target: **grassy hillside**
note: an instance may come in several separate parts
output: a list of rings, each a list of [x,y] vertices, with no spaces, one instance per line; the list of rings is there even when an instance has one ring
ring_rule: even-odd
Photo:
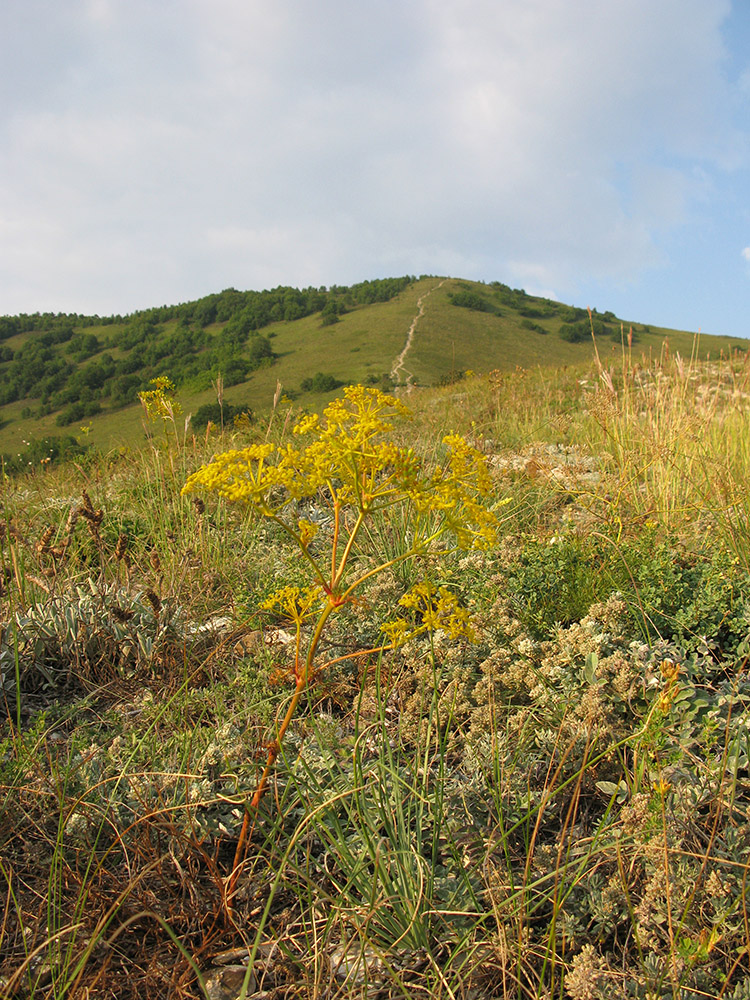
[[[617,372],[589,360],[559,368],[494,371],[396,399],[355,391],[317,424],[305,416],[306,396],[282,406],[272,424],[235,425],[208,440],[158,431],[149,446],[41,466],[0,483],[0,899],[0,994],[13,1000],[91,997],[301,1000],[544,998],[747,998],[750,979],[750,742],[748,738],[750,627],[750,372],[745,355],[709,362],[663,355],[643,364],[633,350]],[[307,336],[366,337],[355,309],[322,333],[312,317],[274,326],[280,365],[295,363]],[[392,357],[422,293],[437,282],[423,282],[374,309],[390,317],[391,340],[377,361]],[[447,281],[423,301],[425,326],[446,314],[469,324],[472,312],[446,298],[468,289]],[[485,307],[474,318],[490,344],[503,334]],[[276,366],[254,373],[271,393]],[[341,352],[329,349],[321,369],[341,363]],[[556,334],[525,330],[557,349]],[[489,289],[468,287],[508,311]]]
[[[332,396],[333,386],[359,382],[390,388],[398,383],[427,386],[458,380],[466,370],[478,372],[575,364],[593,356],[587,311],[531,296],[498,283],[486,285],[453,279],[407,277],[325,290],[278,289],[261,293],[226,292],[191,303],[154,309],[126,317],[37,316],[0,319],[0,451],[23,463],[28,441],[57,437],[110,449],[143,441],[142,411],[136,397],[155,376],[167,375],[176,385],[185,417],[216,401],[217,377],[222,376],[226,404],[266,415],[279,382],[286,397],[313,408]],[[695,345],[692,333],[650,328],[596,312],[593,319],[602,361],[620,357],[623,336],[632,335],[635,356],[659,356],[667,342],[671,351],[690,357]],[[699,347],[701,356],[717,357],[734,347],[747,348],[743,341],[704,336]],[[201,433],[206,423],[196,423],[191,429]],[[38,461],[36,448],[28,460]]]

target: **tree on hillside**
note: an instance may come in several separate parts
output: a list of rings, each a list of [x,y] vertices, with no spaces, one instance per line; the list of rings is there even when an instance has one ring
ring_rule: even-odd
[[[334,298],[330,298],[321,312],[321,324],[325,327],[339,322],[339,313],[341,310],[341,304]]]

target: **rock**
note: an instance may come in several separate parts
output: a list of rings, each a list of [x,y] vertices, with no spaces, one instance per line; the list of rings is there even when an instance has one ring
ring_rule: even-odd
[[[383,972],[383,963],[378,953],[369,944],[363,947],[356,941],[340,943],[334,948],[329,957],[334,976],[340,980],[349,980],[360,983],[367,979],[378,978]]]
[[[249,998],[256,992],[256,982],[254,974],[250,973],[246,988],[243,993],[243,985],[248,972],[247,966],[231,964],[211,969],[204,977],[206,992],[208,1000],[239,1000],[240,995]]]
[[[253,630],[241,636],[234,646],[234,654],[239,657],[250,655],[261,649],[263,645],[263,634],[261,630]]]
[[[215,966],[222,966],[234,964],[237,965],[247,961],[249,957],[249,951],[247,947],[237,947],[220,952],[213,955],[213,962]]]
[[[264,631],[256,630],[246,633],[234,644],[234,654],[239,657],[251,655],[265,647],[286,646],[296,641],[294,635],[280,628],[275,628]]]

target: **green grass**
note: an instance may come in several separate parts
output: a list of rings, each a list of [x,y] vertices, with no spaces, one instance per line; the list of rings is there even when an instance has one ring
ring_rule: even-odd
[[[369,381],[374,384],[387,375],[404,346],[420,297],[424,297],[424,315],[419,319],[403,375],[426,387],[469,370],[480,373],[583,364],[594,355],[590,338],[580,343],[567,343],[557,335],[568,307],[522,294],[506,305],[497,288],[479,283],[433,277],[418,280],[388,302],[355,307],[332,326],[321,326],[320,313],[290,322],[276,322],[263,329],[278,357],[274,364],[251,373],[244,383],[227,388],[225,398],[232,404],[246,406],[260,416],[268,413],[279,381],[287,394],[313,410],[332,396],[301,392],[302,381],[320,371],[345,384]],[[29,439],[71,433],[81,441],[106,450],[141,444],[144,438],[140,407],[136,404],[112,411],[105,397],[102,413],[61,428],[55,423],[59,410],[46,416],[22,418],[23,408],[39,409],[39,400],[27,399],[0,407],[0,451],[17,456]],[[637,338],[633,357],[655,360],[661,357],[667,344],[670,352],[690,359],[697,344],[692,333],[655,328],[648,334],[642,324],[632,324]],[[717,358],[735,348],[746,349],[745,343],[723,337],[703,336],[696,347],[701,358]],[[499,310],[501,315],[453,306],[448,296],[463,289],[474,290]],[[179,393],[186,416],[216,397],[211,387],[192,392],[188,386]],[[116,360],[128,353],[105,345],[125,324],[115,324],[82,328],[85,333],[95,333]],[[598,346],[603,364],[620,363],[622,345],[605,338]],[[22,332],[3,343],[15,350],[38,334]],[[523,326],[531,321],[522,314],[526,309],[545,314],[532,320],[545,334]],[[630,322],[611,321],[611,329],[629,334]],[[160,337],[165,337],[176,329],[176,319],[162,324]],[[212,324],[207,332],[217,334],[223,324]],[[91,424],[90,432],[82,434],[81,427]],[[81,364],[99,359],[101,352]],[[157,374],[175,375],[166,370]]]
[[[580,363],[557,369],[524,366],[408,394],[415,420],[397,424],[393,434],[431,462],[443,461],[442,437],[453,429],[466,435],[489,460],[502,537],[487,551],[425,554],[373,579],[324,636],[324,658],[341,658],[306,692],[259,810],[231,906],[225,898],[243,815],[292,692],[284,622],[258,611],[263,598],[281,586],[307,581],[298,552],[275,526],[208,497],[204,508],[179,493],[185,479],[217,450],[265,439],[267,422],[196,442],[157,427],[150,445],[100,453],[3,481],[0,542],[2,718],[0,732],[0,993],[13,997],[203,997],[227,949],[251,963],[244,987],[275,998],[339,997],[450,998],[747,998],[748,935],[750,562],[748,373],[738,360],[707,363],[670,357],[641,362],[646,334],[613,371],[593,365],[583,344]],[[426,635],[398,650],[367,654],[406,590],[426,573],[458,594],[472,616],[477,642]],[[365,365],[363,309],[319,331],[313,319],[275,326],[279,363],[254,375],[272,397],[280,366],[297,364],[307,336],[342,338],[356,364]],[[358,560],[406,552],[414,514],[402,509],[377,521]],[[379,307],[393,339],[373,346],[382,371],[401,348],[420,288]],[[292,440],[289,425],[308,398],[279,406],[269,433],[274,441]],[[425,300],[424,329],[438,319],[446,285]],[[326,525],[326,510],[311,500],[298,513]],[[497,317],[479,312],[489,347]],[[311,372],[290,366],[289,384]]]

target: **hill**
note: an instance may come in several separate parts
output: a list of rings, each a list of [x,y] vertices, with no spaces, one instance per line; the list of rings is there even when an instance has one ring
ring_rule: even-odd
[[[230,289],[190,302],[107,318],[65,314],[39,314],[0,318],[0,452],[21,462],[30,441],[44,442],[43,450],[83,441],[109,449],[143,439],[142,414],[138,396],[154,377],[167,376],[175,383],[185,415],[193,414],[193,430],[201,432],[210,416],[216,419],[217,390],[223,385],[222,402],[228,416],[244,410],[256,414],[269,408],[279,383],[287,397],[315,408],[341,385],[354,382],[383,387],[442,385],[461,378],[466,370],[481,372],[573,364],[589,359],[593,352],[592,326],[602,358],[618,353],[629,336],[637,354],[659,354],[666,345],[688,357],[694,349],[694,334],[624,321],[610,312],[600,313],[529,295],[499,282],[485,284],[451,278],[406,276],[317,289],[278,288],[260,292]],[[703,336],[700,343],[701,356],[715,357],[748,344],[731,338]]]

